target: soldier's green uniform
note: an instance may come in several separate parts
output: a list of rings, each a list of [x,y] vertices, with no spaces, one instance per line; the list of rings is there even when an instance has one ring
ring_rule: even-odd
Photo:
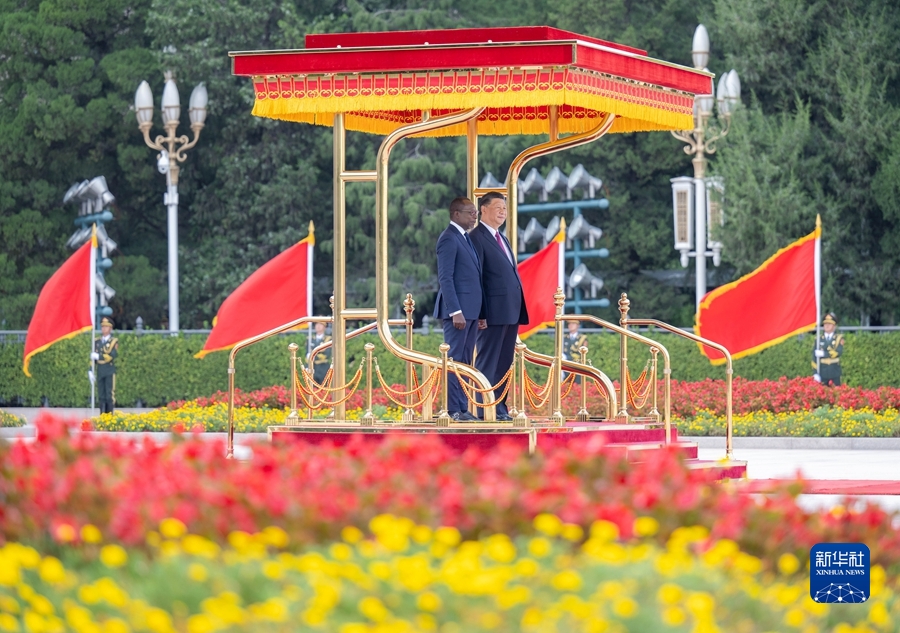
[[[315,381],[320,384],[324,381],[331,364],[332,353],[330,347],[317,354],[313,360],[313,376]],[[332,336],[324,335],[320,337],[314,337],[312,344],[314,348],[324,343],[332,340]]]
[[[569,332],[566,333],[563,344],[563,356],[565,360],[580,362],[581,358],[580,349],[583,346],[587,347],[587,336],[577,330],[573,333]],[[581,380],[581,376],[576,376],[576,382],[580,384]]]
[[[97,367],[96,376],[101,414],[114,412],[115,402],[115,378],[116,370],[115,363],[118,353],[118,339],[111,335],[94,340],[94,350],[98,357],[96,361]],[[112,322],[105,316],[101,321],[101,326],[106,325],[112,326]]]
[[[835,330],[830,335],[824,332],[821,333],[816,346],[813,350],[812,365],[814,372],[817,368],[822,384],[840,386],[842,377],[841,360],[844,344],[844,336]],[[838,326],[834,314],[828,314],[823,320],[823,324],[832,324]],[[816,352],[819,348],[824,351],[823,357],[817,359]]]

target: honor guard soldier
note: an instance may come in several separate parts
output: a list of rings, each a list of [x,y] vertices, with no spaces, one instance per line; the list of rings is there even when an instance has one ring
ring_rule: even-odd
[[[115,361],[117,357],[118,339],[112,336],[113,322],[107,317],[103,317],[101,321],[101,337],[94,341],[94,351],[91,355],[91,359],[96,363],[96,377],[98,388],[101,413],[112,413],[115,405],[115,376],[116,372]]]
[[[832,313],[828,313],[822,321],[823,331],[817,341],[813,354],[813,360],[812,365],[815,371],[814,379],[826,385],[840,386],[842,373],[841,364],[841,356],[843,351],[844,341],[842,334],[836,332],[837,323],[836,316]]]
[[[315,382],[322,384],[330,367],[332,355],[330,347],[316,354],[313,360],[313,375]],[[314,327],[315,329],[315,335],[312,341],[311,350],[324,343],[331,341],[332,337],[325,334],[326,327],[325,323],[317,322]]]
[[[587,347],[587,336],[580,332],[580,322],[576,320],[568,320],[567,325],[568,331],[565,338],[563,348],[563,356],[565,360],[580,362],[581,358],[580,351],[581,346]],[[576,376],[576,382],[580,383],[580,376]]]

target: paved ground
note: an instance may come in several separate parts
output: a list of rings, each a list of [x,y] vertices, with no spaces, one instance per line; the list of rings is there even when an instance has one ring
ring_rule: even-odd
[[[804,478],[834,480],[842,479],[863,480],[900,480],[900,452],[887,450],[779,449],[749,449],[735,447],[734,459],[747,461],[749,479],[790,479],[801,473]],[[838,495],[800,495],[799,504],[808,509],[832,507],[841,503],[843,498]],[[882,505],[886,509],[900,511],[900,496],[890,495],[871,495],[859,498]],[[724,457],[724,449],[701,447],[698,452],[699,459],[718,459]]]

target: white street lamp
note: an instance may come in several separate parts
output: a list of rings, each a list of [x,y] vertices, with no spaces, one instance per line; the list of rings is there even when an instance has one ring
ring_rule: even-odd
[[[732,114],[740,102],[740,80],[734,69],[720,76],[715,95],[696,95],[694,107],[694,130],[672,132],[674,137],[686,143],[683,151],[692,157],[694,177],[672,178],[675,240],[675,249],[681,253],[681,263],[684,268],[688,266],[689,257],[694,257],[696,265],[695,301],[697,308],[706,292],[706,257],[712,257],[715,267],[720,264],[722,244],[713,239],[709,227],[723,223],[722,196],[725,187],[721,180],[705,179],[706,155],[716,153],[715,143],[729,133]],[[709,38],[706,28],[701,24],[695,30],[692,45],[692,59],[694,68],[704,70],[709,59]],[[716,126],[712,126],[711,122],[716,106],[718,113]]]
[[[153,141],[150,137],[154,109],[152,92],[147,81],[142,81],[136,91],[134,107],[139,127],[148,146],[160,152],[158,159],[158,170],[167,176],[167,190],[164,196],[164,202],[167,207],[168,247],[169,323],[169,330],[174,333],[180,329],[179,316],[178,255],[178,194],[177,190],[179,169],[178,163],[186,160],[185,152],[196,144],[205,122],[207,112],[208,94],[203,82],[194,87],[189,103],[189,114],[193,138],[189,141],[187,136],[176,136],[181,110],[179,94],[171,71],[167,71],[161,105],[163,125],[167,136],[158,135]]]

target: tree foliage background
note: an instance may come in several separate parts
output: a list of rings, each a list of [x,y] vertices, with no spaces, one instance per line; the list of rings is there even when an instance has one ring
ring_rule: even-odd
[[[477,3],[472,0],[274,0],[268,3],[239,0],[0,0],[0,329],[25,329],[42,285],[65,258],[76,209],[61,205],[64,192],[76,181],[104,174],[117,200],[109,233],[120,244],[107,280],[118,292],[112,303],[118,327],[131,328],[137,315],[150,327],[164,327],[167,311],[164,179],[156,170],[156,154],[144,145],[131,108],[136,85],[147,78],[158,101],[166,69],[174,70],[184,104],[194,84],[205,81],[210,95],[208,123],[181,170],[179,224],[182,328],[201,328],[209,324],[222,300],[254,269],[304,236],[310,219],[316,224],[316,311],[326,312],[332,284],[331,129],[253,118],[251,82],[231,76],[230,50],[301,48],[306,33],[547,24],[643,48],[652,56],[689,65],[692,32],[700,21],[709,28],[713,51],[709,67],[718,74],[735,67],[742,78],[744,105],[711,163],[711,171],[725,177],[727,190],[722,279],[751,270],[779,248],[811,231],[818,213],[824,224],[825,304],[848,322],[895,324],[900,313],[900,152],[898,68],[900,64],[900,11],[892,0],[596,0],[590,3],[573,0]],[[592,145],[533,162],[543,174],[554,164],[567,172],[579,162],[602,181],[611,206],[588,217],[603,229],[610,258],[591,262],[614,305],[619,292],[628,291],[637,312],[688,326],[693,317],[692,267],[682,271],[672,245],[670,177],[693,174],[689,159],[669,134],[612,135]],[[391,186],[392,292],[412,292],[423,315],[436,289],[433,244],[447,221],[446,204],[465,187],[463,139],[409,140],[394,150]],[[348,186],[349,304],[373,304],[373,187],[357,184]],[[502,177],[513,157],[535,139],[505,136],[481,140],[480,169]],[[350,132],[347,161],[350,168],[372,168],[380,138]],[[662,285],[647,271],[681,270],[680,285]],[[188,131],[186,107],[181,132]]]

